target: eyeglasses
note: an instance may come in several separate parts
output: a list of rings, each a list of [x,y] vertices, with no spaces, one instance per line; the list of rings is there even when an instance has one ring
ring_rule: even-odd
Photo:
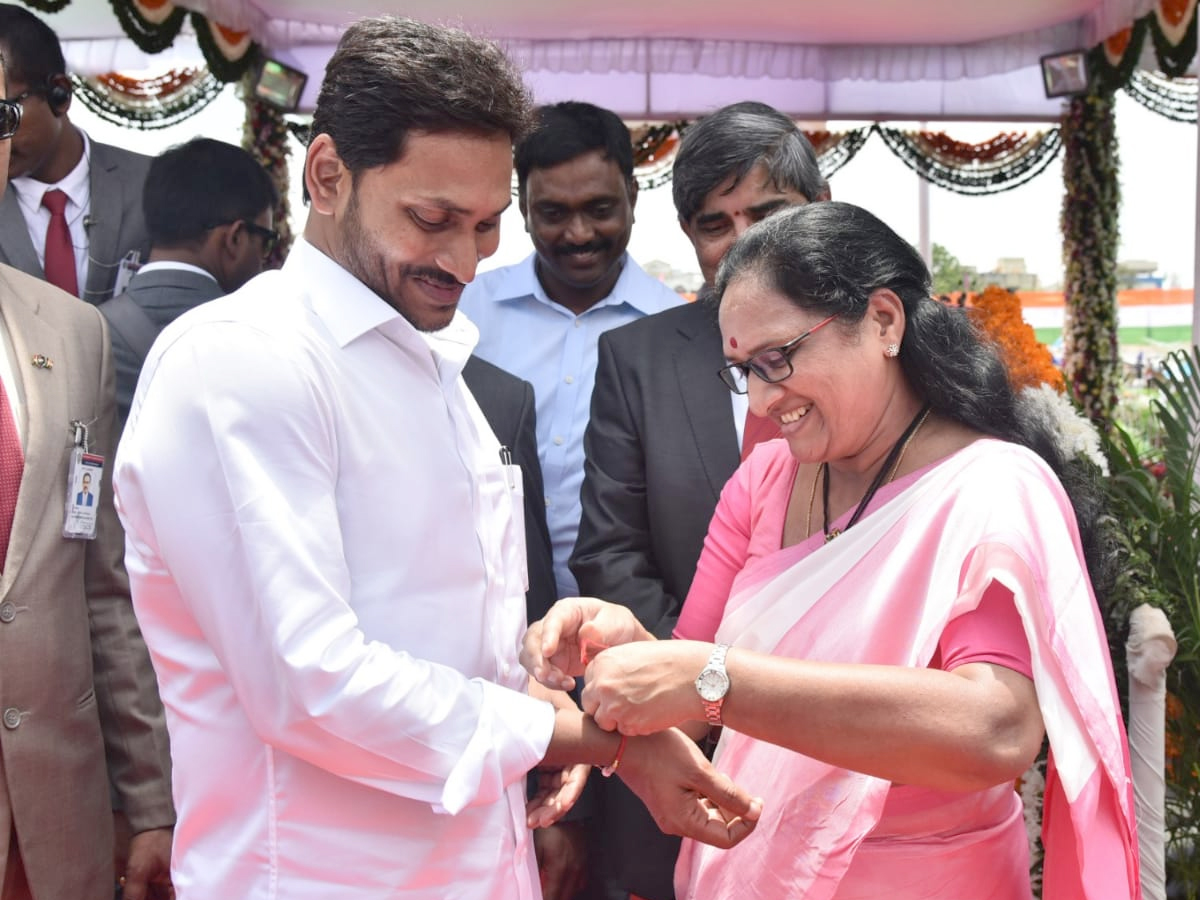
[[[20,102],[28,93],[12,99],[0,99],[0,140],[12,138],[18,130],[22,116],[22,109]]]
[[[748,390],[748,379],[751,371],[767,384],[782,382],[794,373],[791,357],[804,341],[824,326],[838,317],[841,313],[836,313],[824,319],[804,333],[781,346],[764,350],[742,363],[733,363],[718,370],[717,375],[730,390],[737,394],[746,394]]]
[[[263,259],[269,257],[280,241],[280,235],[276,230],[264,227],[252,222],[247,221],[243,221],[244,226],[248,233],[262,238],[263,242]]]

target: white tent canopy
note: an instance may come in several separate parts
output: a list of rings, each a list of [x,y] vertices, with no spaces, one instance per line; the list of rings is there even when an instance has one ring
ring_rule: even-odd
[[[690,116],[736,100],[760,99],[803,119],[866,118],[917,119],[1057,119],[1062,102],[1044,97],[1038,59],[1045,54],[1092,46],[1151,10],[1153,0],[1006,0],[1002,3],[965,3],[960,0],[851,0],[835,3],[828,0],[615,0],[586,4],[570,0],[458,0],[452,4],[439,0],[352,0],[336,4],[323,0],[179,0],[178,5],[197,10],[226,27],[249,31],[267,53],[310,73],[304,104],[312,104],[326,60],[346,23],[361,16],[390,11],[429,21],[450,22],[499,40],[524,69],[539,102],[581,98],[610,107],[629,118],[650,119]],[[63,12],[47,17],[63,39],[73,68],[83,74],[199,60],[194,40],[182,36],[166,55],[148,63],[124,36],[106,0],[74,0]]]

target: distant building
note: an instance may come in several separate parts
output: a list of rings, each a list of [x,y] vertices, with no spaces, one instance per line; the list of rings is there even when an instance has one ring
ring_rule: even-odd
[[[989,285],[995,284],[1013,291],[1039,291],[1039,279],[1036,273],[1028,272],[1024,258],[1018,257],[998,258],[994,271],[978,272],[972,275],[972,282],[975,289],[980,290]]]
[[[1165,278],[1157,274],[1159,266],[1155,260],[1119,260],[1117,267],[1117,275],[1118,289],[1146,289],[1163,288]]]
[[[665,261],[655,259],[643,265],[642,268],[653,277],[658,279],[678,293],[687,294],[696,292],[703,283],[703,277],[699,272],[678,270]]]

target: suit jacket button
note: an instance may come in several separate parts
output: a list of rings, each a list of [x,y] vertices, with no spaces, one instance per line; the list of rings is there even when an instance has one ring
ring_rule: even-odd
[[[16,618],[16,606],[10,601],[6,601],[0,604],[0,622],[5,624],[10,623]]]
[[[3,715],[3,723],[5,727],[10,730],[14,730],[20,726],[22,717],[19,709],[11,707],[4,710]]]

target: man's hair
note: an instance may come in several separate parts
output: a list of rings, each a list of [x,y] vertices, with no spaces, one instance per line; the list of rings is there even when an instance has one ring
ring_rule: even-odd
[[[312,122],[311,135],[329,134],[340,158],[353,175],[397,161],[403,156],[409,132],[467,132],[482,135],[506,134],[515,142],[523,137],[531,123],[531,99],[518,70],[497,45],[452,28],[425,24],[407,18],[384,16],[359,20],[347,29],[327,65]]]
[[[732,190],[759,163],[765,164],[771,183],[778,189],[797,191],[813,202],[828,191],[828,183],[821,174],[814,150],[805,135],[788,116],[763,103],[746,101],[723,107],[694,123],[683,135],[673,168],[673,198],[679,218],[687,223],[701,209],[707,196],[733,176]]]
[[[633,178],[633,156],[631,136],[628,128],[615,112],[584,102],[568,101],[540,107],[535,112],[536,123],[532,132],[517,145],[515,156],[519,188],[523,191],[530,171],[535,168],[549,168],[574,159],[588,152],[600,150],[606,159],[613,161],[626,180]]]
[[[5,68],[7,79],[19,81],[34,89],[43,89],[52,76],[66,73],[66,66],[64,56],[57,35],[46,23],[24,7],[13,4],[0,3],[0,42],[5,48]]]
[[[158,247],[176,246],[201,239],[210,228],[240,220],[251,221],[278,202],[277,189],[264,169],[249,153],[237,146],[208,138],[197,138],[170,148],[151,161],[144,184],[142,198],[144,217],[152,245]]]

